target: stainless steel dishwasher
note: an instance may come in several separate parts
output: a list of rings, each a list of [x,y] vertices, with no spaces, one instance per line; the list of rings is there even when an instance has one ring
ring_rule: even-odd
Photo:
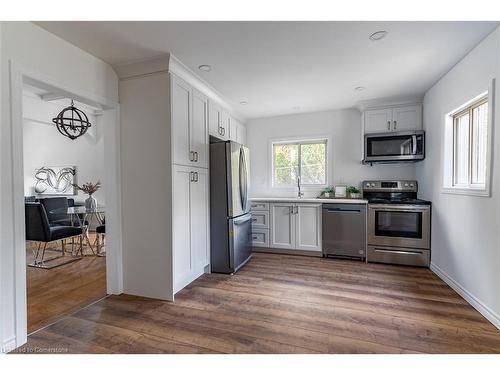
[[[323,256],[334,256],[350,258],[366,259],[366,238],[367,216],[367,204],[353,204],[329,203],[322,206],[322,234]]]

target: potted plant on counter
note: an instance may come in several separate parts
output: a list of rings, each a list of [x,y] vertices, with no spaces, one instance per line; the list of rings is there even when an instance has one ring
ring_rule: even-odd
[[[321,193],[321,197],[326,198],[332,198],[333,196],[334,191],[333,187],[326,187]]]
[[[357,187],[353,186],[349,186],[347,189],[347,193],[349,194],[349,198],[353,199],[357,199],[361,198],[361,194],[359,189]]]

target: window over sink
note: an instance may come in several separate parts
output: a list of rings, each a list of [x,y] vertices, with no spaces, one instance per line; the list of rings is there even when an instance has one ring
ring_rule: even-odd
[[[272,142],[272,183],[274,187],[293,187],[297,186],[297,180],[300,176],[301,185],[317,187],[327,185],[327,163],[328,157],[327,138],[322,139],[306,140],[300,141],[296,140]]]

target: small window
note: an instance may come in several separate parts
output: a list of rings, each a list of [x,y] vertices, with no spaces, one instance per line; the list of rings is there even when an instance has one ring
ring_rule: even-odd
[[[445,168],[445,186],[448,190],[467,194],[467,191],[472,192],[478,192],[483,195],[488,192],[489,187],[487,185],[489,163],[488,156],[489,128],[489,121],[488,117],[489,111],[489,103],[487,94],[483,94],[479,99],[475,99],[472,103],[466,105],[459,110],[448,115],[449,119],[449,127],[446,138],[448,154],[447,158],[449,171],[447,174]],[[448,177],[446,182],[446,174]]]
[[[272,143],[273,165],[273,186],[280,187],[287,187],[296,186],[298,177],[300,177],[301,185],[327,185],[327,139],[321,139],[323,140],[279,142]]]

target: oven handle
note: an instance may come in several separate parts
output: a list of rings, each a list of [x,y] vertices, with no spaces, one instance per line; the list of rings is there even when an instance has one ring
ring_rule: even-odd
[[[401,206],[399,207],[396,206],[392,208],[371,207],[369,208],[372,210],[381,211],[400,212],[420,212],[429,211],[429,207],[415,208],[406,206],[406,207]]]
[[[377,252],[390,253],[403,254],[410,255],[423,254],[423,252],[421,251],[411,251],[393,250],[388,250],[379,248],[375,248],[373,249]]]
[[[412,137],[413,142],[413,146],[412,155],[416,155],[417,153],[417,137],[418,136],[414,135]]]

